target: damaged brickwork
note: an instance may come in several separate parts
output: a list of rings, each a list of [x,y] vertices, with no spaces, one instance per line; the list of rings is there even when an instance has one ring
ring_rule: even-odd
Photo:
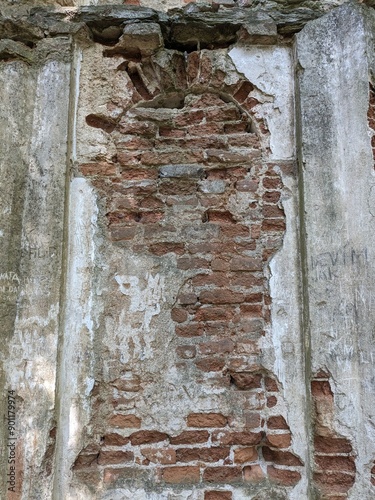
[[[153,488],[171,485],[261,485],[268,482],[285,487],[293,486],[300,480],[303,463],[292,451],[292,437],[283,408],[280,383],[262,365],[261,341],[270,325],[270,299],[266,265],[281,245],[285,228],[285,218],[280,199],[283,187],[281,172],[293,173],[293,162],[269,162],[269,131],[257,111],[259,90],[235,71],[226,50],[202,50],[184,54],[174,50],[163,50],[147,58],[120,48],[105,51],[105,56],[118,59],[117,70],[123,74],[132,98],[120,117],[91,114],[86,117],[87,124],[111,134],[116,147],[116,155],[110,159],[98,158],[79,166],[79,171],[90,180],[104,202],[108,237],[114,244],[138,254],[149,253],[162,264],[167,257],[177,271],[181,284],[170,314],[174,324],[175,368],[188,376],[189,382],[214,391],[224,391],[223,399],[242,414],[241,424],[231,414],[214,411],[196,412],[186,407],[186,428],[176,435],[159,428],[143,426],[142,415],[120,409],[127,394],[142,391],[142,377],[128,371],[110,384],[98,383],[92,397],[94,429],[103,429],[101,440],[87,446],[76,459],[74,470],[83,481],[112,485],[121,482],[131,484],[135,477],[147,477]],[[217,498],[232,498],[230,491],[217,493]],[[207,491],[205,498],[213,498],[216,493]]]
[[[348,498],[348,492],[353,485],[355,481],[356,468],[355,463],[355,455],[350,440],[341,435],[334,430],[334,395],[331,388],[330,375],[322,369],[313,378],[311,388],[314,407],[314,456],[315,464],[314,481],[319,493],[319,498],[326,499],[331,499]]]

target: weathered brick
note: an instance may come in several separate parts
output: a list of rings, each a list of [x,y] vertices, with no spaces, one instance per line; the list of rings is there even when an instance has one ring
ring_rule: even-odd
[[[296,471],[283,469],[279,469],[272,466],[267,466],[267,475],[269,476],[270,480],[278,484],[285,486],[294,486],[299,482],[301,478],[301,474]]]
[[[121,446],[125,445],[130,442],[128,438],[116,433],[109,433],[104,436],[103,441],[103,445],[106,446]]]
[[[267,433],[266,439],[266,443],[273,447],[280,448],[288,448],[291,444],[291,435],[290,433],[278,434],[271,434]]]
[[[112,451],[101,451],[98,460],[98,464],[101,465],[119,464],[127,462],[132,462],[134,459],[134,455],[132,451],[126,451],[114,450],[116,451],[110,450]]]
[[[193,359],[196,355],[196,346],[184,345],[182,346],[178,346],[176,349],[177,354],[180,358],[185,359]]]
[[[243,473],[244,481],[253,483],[257,483],[265,479],[265,475],[260,465],[255,464],[253,465],[249,465],[245,467],[244,466]]]
[[[165,465],[170,464],[176,464],[176,451],[171,448],[151,448],[147,447],[147,448],[143,447],[141,450],[141,454],[145,457],[151,462]]]
[[[208,427],[206,428],[224,427],[226,426],[228,420],[226,416],[225,416],[220,413],[190,413],[187,418],[187,423],[189,427]]]
[[[324,471],[328,471],[355,472],[356,469],[353,457],[333,456],[315,456],[315,461],[317,466]]]
[[[267,406],[268,408],[272,408],[272,407],[276,406],[277,402],[277,398],[274,396],[271,396],[267,397]]]
[[[329,398],[333,398],[333,394],[329,382],[324,380],[313,380],[311,383],[311,390],[313,397],[321,398],[321,397],[325,398],[327,397]]]
[[[267,391],[272,392],[278,392],[278,388],[276,380],[273,379],[269,377],[265,377],[265,386]]]
[[[208,431],[183,431],[182,433],[176,436],[170,438],[170,443],[174,445],[185,444],[199,444],[206,443],[209,437]]]
[[[273,462],[278,465],[297,466],[302,466],[303,464],[300,458],[290,452],[286,451],[275,450],[267,447],[263,446],[262,450],[263,456],[266,461]]]
[[[221,358],[216,358],[212,357],[214,358],[206,358],[199,360],[198,359],[195,363],[197,368],[205,372],[217,372],[223,370],[223,369],[225,365],[225,359]]]
[[[110,417],[109,421],[109,425],[114,427],[121,428],[140,428],[141,426],[141,419],[138,417],[134,415],[115,414]]]
[[[322,453],[349,453],[352,451],[352,447],[348,439],[343,438],[339,438],[326,436],[315,436],[314,441],[315,452]]]
[[[80,164],[79,168],[83,175],[88,176],[100,175],[103,176],[112,176],[116,175],[117,171],[116,165],[112,163],[106,162],[98,162],[94,163],[90,163]]]
[[[234,450],[234,462],[240,464],[248,462],[252,462],[258,460],[258,453],[256,448],[254,447],[246,447],[244,448],[238,448]]]
[[[232,492],[228,491],[224,491],[213,490],[209,491],[205,491],[204,498],[204,500],[232,500]]]
[[[188,317],[188,314],[186,310],[182,308],[173,308],[171,312],[171,316],[174,321],[178,323],[182,323],[186,321]]]
[[[165,482],[170,483],[177,484],[184,483],[194,483],[199,482],[200,478],[200,468],[197,466],[177,466],[175,467],[167,467],[162,470],[162,477]]]
[[[154,430],[142,430],[134,433],[129,436],[130,441],[133,446],[136,445],[146,444],[159,442],[164,441],[169,439],[169,436],[167,434]]]
[[[214,447],[209,448],[181,448],[176,450],[176,456],[177,462],[191,462],[195,461],[210,462],[215,462],[226,459],[229,456],[230,448]]]
[[[225,320],[223,321],[229,320],[233,318],[235,314],[235,309],[231,306],[224,308],[206,306],[199,308],[196,312],[195,317],[196,321],[216,321],[214,322]]]
[[[208,467],[204,470],[203,475],[203,481],[207,482],[220,483],[226,483],[242,482],[242,471],[240,467],[219,466],[221,467]]]
[[[200,354],[207,355],[213,354],[228,353],[233,352],[235,345],[233,341],[229,339],[223,339],[223,340],[207,342],[199,344],[198,347]]]
[[[243,301],[243,294],[239,292],[234,292],[230,290],[224,289],[216,289],[214,290],[201,292],[199,299],[202,304],[225,304],[238,303]]]
[[[262,259],[248,258],[240,257],[236,257],[231,260],[231,262],[230,267],[232,271],[261,271],[263,268],[263,264],[261,260]]]
[[[243,390],[249,390],[261,387],[262,378],[262,374],[255,374],[243,372],[235,373],[232,372],[230,375],[232,379],[234,384],[238,389]]]
[[[319,488],[323,493],[345,493],[353,486],[355,479],[355,475],[337,471],[333,472],[318,472],[314,474],[314,480]]]
[[[234,445],[253,446],[257,445],[261,442],[262,438],[262,433],[260,432],[252,433],[254,432],[242,431],[235,432],[225,431],[215,431],[212,436],[213,442],[218,442],[223,445]]]
[[[203,326],[198,323],[190,323],[187,325],[179,326],[175,328],[176,335],[182,337],[192,337],[201,336],[203,333]]]
[[[280,416],[273,416],[269,417],[267,421],[267,425],[269,429],[284,429],[289,430],[289,426],[286,422],[284,417],[279,415]]]

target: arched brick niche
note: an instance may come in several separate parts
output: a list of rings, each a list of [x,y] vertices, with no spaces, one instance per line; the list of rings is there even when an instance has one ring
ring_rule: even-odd
[[[163,426],[149,426],[135,405],[131,412],[122,404],[129,392],[137,399],[142,397],[142,370],[134,360],[133,371],[119,365],[118,376],[108,384],[98,379],[92,394],[92,436],[73,466],[76,477],[95,488],[100,484],[112,488],[120,484],[146,484],[150,491],[161,491],[165,488],[193,487],[206,492],[205,498],[231,498],[233,488],[247,488],[251,491],[277,486],[287,488],[296,485],[301,477],[302,461],[294,452],[279,380],[263,366],[261,343],[270,326],[270,303],[267,262],[281,246],[285,228],[285,219],[280,199],[283,186],[278,165],[268,161],[269,131],[257,112],[260,91],[236,71],[226,49],[194,51],[188,54],[165,48],[147,57],[136,54],[127,57],[112,49],[105,55],[118,58],[117,71],[125,72],[130,97],[119,116],[92,113],[86,117],[87,126],[102,128],[111,137],[117,152],[111,159],[96,158],[79,166],[80,174],[91,180],[103,202],[102,218],[110,244],[138,255],[146,255],[162,265],[173,266],[179,285],[174,304],[169,311],[170,351],[176,373],[183,374],[187,383],[219,395],[224,405],[210,409],[190,406],[183,407],[185,427],[176,432]],[[108,109],[119,104],[108,103]]]

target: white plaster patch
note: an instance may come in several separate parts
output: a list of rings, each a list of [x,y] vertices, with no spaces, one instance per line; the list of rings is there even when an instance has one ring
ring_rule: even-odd
[[[237,69],[245,75],[247,79],[264,93],[273,97],[273,102],[266,102],[257,107],[257,112],[266,120],[270,133],[271,159],[288,159],[294,156],[295,141],[294,136],[294,80],[291,50],[286,47],[265,47],[255,46],[253,47],[235,47],[229,53]]]

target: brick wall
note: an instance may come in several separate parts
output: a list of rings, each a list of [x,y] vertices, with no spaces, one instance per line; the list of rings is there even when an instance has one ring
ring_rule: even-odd
[[[320,498],[335,499],[348,498],[348,492],[355,482],[356,467],[354,462],[355,456],[350,440],[334,431],[334,396],[331,387],[330,380],[330,375],[321,369],[312,380],[311,387],[314,406],[314,448],[315,452],[314,456],[315,464],[314,481],[319,492]]]
[[[173,265],[180,284],[178,293],[170,314],[174,326],[172,331],[175,368],[192,383],[222,394],[223,408],[233,408],[233,412],[200,410],[193,407],[185,407],[185,427],[177,434],[164,428],[145,426],[143,415],[122,406],[129,392],[136,395],[142,393],[142,381],[138,375],[127,372],[109,384],[98,380],[92,395],[92,427],[97,433],[77,457],[74,467],[77,477],[97,489],[99,482],[107,487],[139,480],[155,491],[167,486],[195,485],[203,491],[207,500],[233,498],[229,487],[271,484],[289,488],[300,480],[303,463],[293,452],[292,441],[279,380],[262,365],[261,343],[270,325],[270,304],[267,263],[281,246],[285,228],[285,219],[280,199],[283,187],[281,172],[292,173],[293,163],[275,163],[268,161],[269,131],[257,112],[259,92],[239,74],[227,83],[230,61],[225,50],[193,52],[185,56],[175,51],[164,50],[171,66],[160,68],[157,59],[119,62],[118,71],[125,71],[131,98],[128,106],[116,120],[103,115],[89,114],[86,119],[88,126],[100,128],[112,136],[117,155],[108,158],[96,158],[79,166],[80,173],[90,180],[104,202],[103,216],[109,242],[136,255],[150,255],[164,265]]]

